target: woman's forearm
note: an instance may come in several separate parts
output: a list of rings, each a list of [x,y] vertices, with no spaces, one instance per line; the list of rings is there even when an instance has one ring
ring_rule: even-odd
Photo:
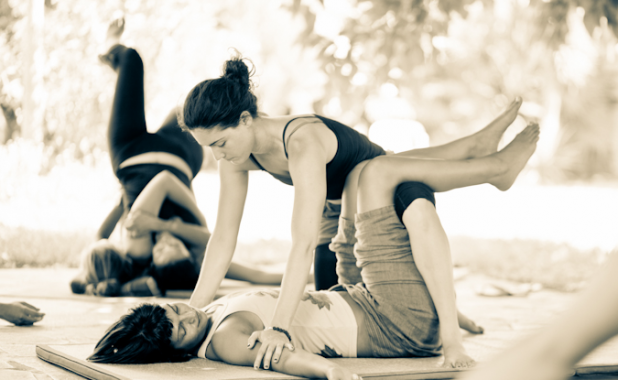
[[[165,199],[168,198],[173,202],[191,212],[197,218],[201,225],[206,226],[205,218],[197,206],[195,198],[191,190],[174,175],[168,171],[164,170],[156,175],[144,188],[135,201],[131,210],[132,212],[141,211],[157,216]]]
[[[124,211],[122,200],[117,203],[107,216],[99,228],[97,232],[97,240],[108,239],[112,233],[121,217]]]
[[[173,202],[185,208],[193,214],[197,218],[201,225],[206,226],[206,221],[204,216],[200,209],[198,208],[195,197],[192,191],[174,175],[168,172],[167,179],[165,182],[167,192],[166,196]]]
[[[239,170],[230,164],[221,163],[219,171],[221,180],[219,203],[216,224],[208,243],[198,281],[190,300],[190,305],[200,308],[205,306],[213,300],[220,285],[229,267],[235,250],[248,187],[248,175],[246,171]]]
[[[236,244],[236,239],[229,236],[223,237],[217,234],[215,230],[208,244],[204,260],[203,260],[199,278],[189,302],[190,305],[197,308],[201,308],[212,302],[221,283],[228,269],[232,259]]]
[[[255,284],[268,285],[280,285],[282,281],[283,273],[278,273],[266,272],[261,270],[252,268],[238,263],[232,262],[230,265],[226,274],[226,278],[243,281],[247,281]]]
[[[285,373],[290,375],[307,377],[310,378],[324,378],[329,377],[329,372],[336,370],[340,370],[342,374],[348,372],[346,369],[323,357],[308,352],[302,349],[297,349],[293,351],[284,350],[278,363],[273,363],[273,368],[275,371]]]
[[[192,245],[196,245],[205,248],[210,238],[211,234],[207,227],[183,222],[181,219],[174,219],[172,220],[162,220],[160,231],[166,231],[171,233],[181,239]]]
[[[270,326],[281,327],[279,328],[289,329],[306,286],[306,281],[312,262],[312,248],[309,244],[297,248],[294,244],[288,259],[282,282],[281,292],[275,309],[273,318]]]

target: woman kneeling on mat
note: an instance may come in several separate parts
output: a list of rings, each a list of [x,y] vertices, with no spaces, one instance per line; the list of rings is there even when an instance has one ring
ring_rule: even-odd
[[[431,284],[425,282],[415,261],[417,248],[432,241],[434,246],[450,256],[448,241],[435,212],[433,192],[427,185],[415,182],[399,183],[394,179],[381,181],[382,172],[378,170],[380,161],[368,166],[360,172],[357,189],[353,186],[345,190],[358,193],[358,211],[355,222],[348,226],[352,234],[333,248],[355,246],[354,252],[363,282],[355,285],[344,285],[334,291],[307,292],[303,294],[298,310],[289,329],[273,328],[287,336],[290,341],[283,352],[278,346],[272,361],[273,370],[294,375],[340,379],[354,377],[348,370],[324,358],[335,357],[423,357],[439,355],[442,347],[446,362],[456,361],[461,368],[472,363],[461,344],[461,337],[452,337],[445,333],[432,298]],[[201,310],[182,303],[162,305],[140,305],[110,328],[99,342],[89,360],[106,363],[140,363],[164,361],[179,361],[192,355],[239,365],[271,368],[268,347],[257,340],[260,331],[269,325],[279,295],[278,291],[258,291],[229,295],[212,303]],[[478,171],[476,180],[495,180],[495,165],[504,165],[499,172],[509,171],[510,165],[520,166],[522,157],[526,162],[534,150],[538,136],[538,126],[533,125],[526,128],[509,146],[510,150],[492,162],[497,156],[490,157]],[[483,330],[457,311],[453,302],[450,306],[460,327],[478,334]],[[428,174],[428,182],[438,181],[441,174]]]

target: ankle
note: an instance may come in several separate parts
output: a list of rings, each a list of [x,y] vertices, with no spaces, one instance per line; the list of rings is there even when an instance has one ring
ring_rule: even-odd
[[[458,350],[458,351],[463,349],[463,341],[462,334],[457,330],[456,332],[447,334],[441,334],[442,347],[444,351]]]

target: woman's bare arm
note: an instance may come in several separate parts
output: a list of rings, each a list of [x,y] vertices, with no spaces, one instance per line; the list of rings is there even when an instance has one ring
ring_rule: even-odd
[[[323,209],[326,197],[326,170],[327,156],[326,151],[319,137],[314,129],[308,128],[298,130],[288,144],[289,160],[289,169],[294,185],[295,190],[292,220],[292,248],[288,258],[285,272],[283,277],[281,293],[277,303],[273,318],[268,327],[289,328],[295,314],[306,285],[306,281],[313,259],[313,252],[315,248]],[[277,359],[284,345],[289,344],[285,335],[271,329],[259,331],[259,340],[268,347],[264,354],[264,361],[269,363],[273,359]]]
[[[112,233],[118,222],[122,216],[124,209],[121,198],[118,203],[114,206],[105,219],[102,223],[97,232],[96,239],[99,240],[104,239],[108,239]]]
[[[218,327],[211,344],[215,355],[222,361],[230,364],[248,366],[260,367],[261,362],[257,361],[258,352],[262,350],[262,343],[257,343],[251,349],[247,349],[247,342],[251,330],[252,331],[263,327],[249,322],[238,313],[230,316]],[[326,378],[336,380],[359,378],[346,369],[329,360],[298,348],[293,351],[285,350],[278,361],[272,363],[272,370],[292,375],[314,378]],[[264,362],[263,369],[271,368],[268,363]]]
[[[229,267],[226,276],[226,278],[243,281],[247,281],[255,284],[266,285],[280,285],[283,277],[283,273],[274,273],[252,268],[239,263],[232,262]]]
[[[283,277],[283,273],[275,272],[269,272],[262,270],[249,267],[240,263],[232,262],[229,267],[226,278],[231,279],[250,282],[255,284],[266,285],[280,285]],[[310,273],[307,277],[307,283],[312,283],[314,279],[313,274]]]
[[[227,161],[219,161],[219,170],[221,182],[220,187],[220,193],[216,225],[208,244],[197,284],[190,300],[190,304],[195,307],[204,307],[212,301],[230,265],[235,250],[240,224],[242,217],[248,186],[248,171],[237,168]]]
[[[138,211],[146,212],[152,215],[158,216],[161,207],[165,199],[168,198],[173,202],[191,212],[197,218],[201,225],[206,226],[206,221],[204,216],[197,206],[195,197],[191,190],[174,175],[170,171],[164,170],[156,175],[144,188],[135,201],[129,214]]]
[[[125,228],[139,236],[144,233],[153,231],[158,232],[168,231],[185,242],[192,246],[199,247],[204,250],[211,235],[208,227],[184,222],[178,217],[166,220],[161,219],[156,216],[141,210],[132,210],[125,223]]]

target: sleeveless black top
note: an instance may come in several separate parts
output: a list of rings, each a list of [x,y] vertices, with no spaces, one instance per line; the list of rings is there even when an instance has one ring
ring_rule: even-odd
[[[326,125],[336,136],[338,143],[337,151],[333,159],[326,165],[327,183],[327,199],[341,199],[343,190],[347,176],[357,164],[365,160],[381,155],[386,153],[380,146],[371,142],[366,136],[347,126],[336,121],[317,115],[312,116],[303,116],[291,119],[284,128],[283,133],[283,137],[284,151],[287,159],[288,156],[285,137],[287,128],[292,121],[301,118],[307,118],[316,117]],[[275,178],[288,185],[293,185],[291,177],[268,172]],[[251,153],[250,158],[261,170],[266,170]],[[288,135],[288,139],[297,130],[307,123],[300,125]]]

